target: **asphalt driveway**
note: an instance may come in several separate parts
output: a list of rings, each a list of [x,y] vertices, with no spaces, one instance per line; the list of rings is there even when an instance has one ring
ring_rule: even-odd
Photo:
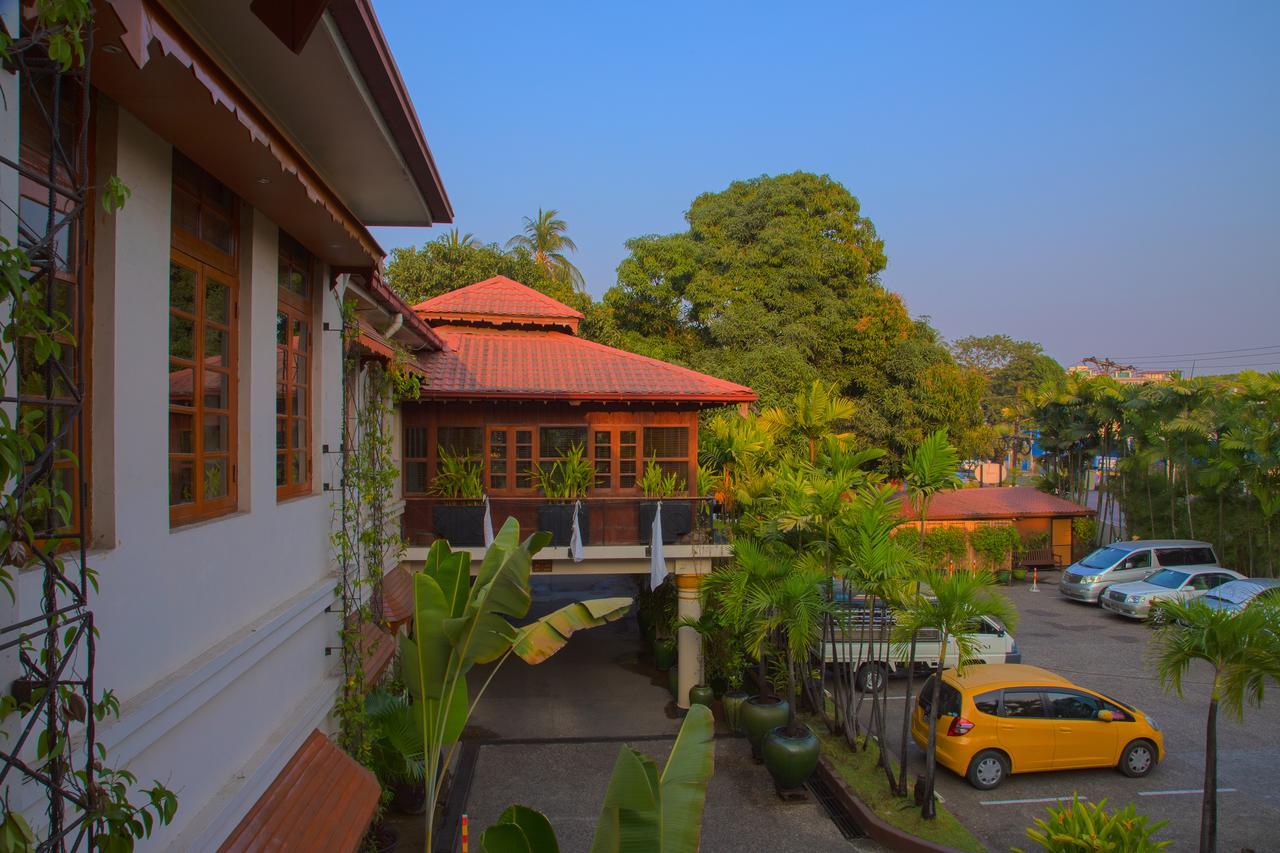
[[[1173,840],[1173,850],[1195,850],[1198,839],[1204,754],[1203,746],[1210,677],[1207,667],[1192,669],[1183,699],[1163,692],[1145,657],[1153,631],[1145,625],[1092,606],[1068,601],[1056,591],[1056,579],[1041,583],[1038,594],[1022,583],[1006,591],[1022,616],[1016,635],[1025,663],[1037,665],[1134,706],[1153,716],[1164,732],[1167,757],[1146,779],[1128,779],[1115,770],[1063,771],[1012,776],[995,791],[980,792],[955,775],[940,767],[937,789],[949,809],[995,851],[1026,846],[1025,828],[1045,813],[1045,806],[1075,793],[1094,802],[1105,799],[1113,806],[1135,801],[1140,812],[1169,823],[1160,837]],[[1269,706],[1246,710],[1243,722],[1220,715],[1218,732],[1219,848],[1225,851],[1278,849],[1275,826],[1280,804],[1280,694],[1269,694]],[[896,678],[890,682],[891,708],[890,729],[895,750],[905,682]],[[923,769],[924,753],[913,746],[909,750],[914,769]]]

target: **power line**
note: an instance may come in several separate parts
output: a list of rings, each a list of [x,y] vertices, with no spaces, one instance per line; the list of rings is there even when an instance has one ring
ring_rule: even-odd
[[[1280,347],[1273,351],[1245,353],[1232,355],[1185,357],[1174,359],[1176,361],[1186,362],[1192,360],[1202,362],[1237,361],[1263,358],[1280,357]],[[1138,364],[1161,363],[1169,363],[1169,358],[1157,358],[1153,357],[1148,359],[1128,359]]]
[[[1245,353],[1266,350],[1280,349],[1280,344],[1273,344],[1264,346],[1212,351],[1182,353],[1159,355],[1117,356],[1112,358],[1127,360],[1148,360],[1168,358],[1174,358],[1208,356],[1232,353]]]

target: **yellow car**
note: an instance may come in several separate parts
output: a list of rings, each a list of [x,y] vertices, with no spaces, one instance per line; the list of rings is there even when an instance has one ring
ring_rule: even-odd
[[[995,788],[1011,773],[1078,768],[1115,767],[1129,777],[1145,777],[1164,756],[1163,737],[1157,724],[1141,711],[1098,693],[1082,688],[1043,668],[1019,664],[991,664],[968,666],[963,676],[950,669],[943,673],[937,728],[936,760],[983,791]],[[923,750],[927,745],[929,711],[935,674],[925,683],[913,713],[912,732],[915,741]]]

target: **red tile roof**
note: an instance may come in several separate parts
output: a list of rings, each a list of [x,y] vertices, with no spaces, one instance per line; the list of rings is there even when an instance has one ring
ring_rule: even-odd
[[[993,488],[968,488],[937,493],[929,505],[927,518],[931,520],[1006,519],[1033,517],[1069,517],[1094,515],[1095,511],[1087,507],[1029,487],[997,487]],[[901,511],[908,519],[919,517],[904,498]]]
[[[435,329],[447,345],[444,350],[420,356],[428,374],[422,392],[422,399],[498,398],[583,400],[684,401],[713,405],[756,401],[757,396],[750,388],[658,360],[591,342],[557,330],[502,329],[442,326]]]
[[[451,291],[421,302],[414,306],[414,310],[426,321],[434,323],[454,321],[475,322],[487,325],[512,324],[565,326],[575,333],[584,314],[521,283],[503,276],[495,277]]]
[[[305,741],[219,849],[219,853],[249,853],[253,851],[356,851],[372,819],[381,794],[381,788],[373,773],[359,764],[316,729]]]

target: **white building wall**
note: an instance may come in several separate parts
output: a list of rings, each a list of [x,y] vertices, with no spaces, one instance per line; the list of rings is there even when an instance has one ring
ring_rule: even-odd
[[[133,193],[124,208],[109,217],[99,212],[94,277],[93,431],[94,549],[88,556],[102,587],[92,604],[100,634],[94,675],[97,689],[113,689],[123,705],[121,719],[98,729],[113,764],[130,768],[144,786],[156,778],[177,792],[180,806],[174,826],[159,831],[142,849],[216,847],[311,729],[324,723],[333,704],[339,656],[325,654],[337,641],[337,616],[327,612],[336,578],[330,544],[332,505],[321,485],[331,478],[336,456],[322,458],[321,446],[339,447],[340,336],[321,327],[340,327],[338,303],[326,287],[317,292],[314,424],[313,494],[280,503],[274,494],[276,226],[256,210],[242,209],[239,346],[239,511],[227,517],[170,529],[167,498],[168,390],[168,278],[170,247],[171,146],[130,114],[103,102],[98,122],[98,176],[117,174]],[[37,612],[39,574],[23,576],[21,606],[30,614]]]

